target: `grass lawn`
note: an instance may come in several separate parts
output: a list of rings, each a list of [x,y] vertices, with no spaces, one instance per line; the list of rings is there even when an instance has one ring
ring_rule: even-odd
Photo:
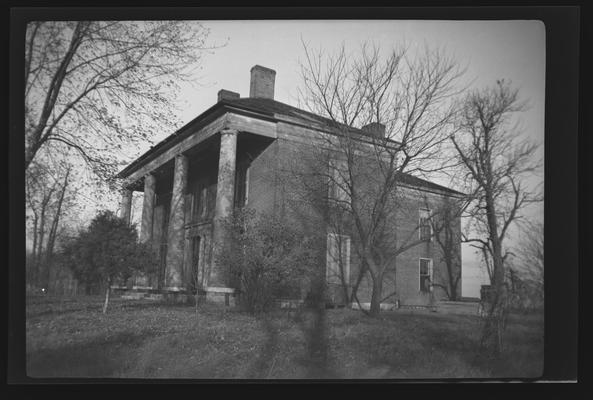
[[[144,300],[134,301],[114,298],[106,315],[101,314],[102,297],[54,298],[47,296],[36,296],[27,299],[27,375],[31,377],[193,378],[276,379],[305,378],[439,378],[538,377],[543,371],[543,317],[539,315],[511,315],[508,324],[505,350],[499,360],[486,361],[477,356],[481,320],[477,316],[444,314],[421,311],[384,311],[379,318],[370,318],[360,312],[346,309],[326,311],[325,331],[313,331],[313,315],[309,312],[298,314],[279,311],[265,318],[259,318],[213,305],[202,305],[197,316],[194,307],[160,304]]]

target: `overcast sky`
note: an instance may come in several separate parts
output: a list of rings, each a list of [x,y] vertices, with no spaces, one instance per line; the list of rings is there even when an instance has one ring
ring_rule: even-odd
[[[509,80],[519,89],[521,98],[529,101],[530,108],[521,116],[525,135],[541,144],[539,155],[543,157],[545,85],[545,28],[543,22],[526,20],[504,21],[423,21],[419,20],[326,21],[208,21],[203,24],[211,30],[210,43],[228,43],[204,59],[203,67],[195,77],[200,86],[183,88],[181,95],[182,122],[188,122],[215,103],[218,90],[225,89],[237,92],[243,97],[249,96],[250,68],[257,64],[276,70],[275,100],[295,105],[299,81],[299,62],[304,56],[301,40],[315,48],[321,48],[331,53],[344,44],[348,51],[356,51],[365,40],[374,43],[386,51],[404,42],[413,50],[419,46],[441,47],[468,68],[463,80],[475,87],[485,87],[502,78]],[[480,283],[486,281],[486,275],[478,266],[478,259],[468,247],[463,247],[463,296],[478,296]],[[543,204],[529,212],[543,219]],[[539,182],[543,176],[533,180]],[[167,131],[159,140],[167,136]]]

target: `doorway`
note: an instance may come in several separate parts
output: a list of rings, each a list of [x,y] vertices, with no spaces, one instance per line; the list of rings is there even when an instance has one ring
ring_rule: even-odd
[[[198,288],[202,286],[203,273],[200,269],[201,247],[202,241],[200,236],[196,236],[192,238],[192,255],[191,259],[190,282],[190,286],[191,290],[195,293]]]

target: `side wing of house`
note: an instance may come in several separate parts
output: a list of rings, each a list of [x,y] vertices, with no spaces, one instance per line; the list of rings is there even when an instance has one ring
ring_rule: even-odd
[[[437,218],[439,210],[449,201],[447,195],[415,189],[406,190],[406,195],[399,206],[397,215],[393,221],[395,228],[393,247],[394,251],[405,246],[405,250],[401,252],[387,268],[382,284],[381,301],[386,307],[390,307],[398,301],[400,305],[415,306],[424,306],[429,304],[433,295],[434,300],[447,299],[452,292],[451,285],[459,296],[461,288],[461,224],[459,216],[448,222],[447,233],[450,237],[449,247],[443,247],[445,230],[442,226],[437,233],[431,222],[431,218]],[[357,284],[361,264],[355,250],[356,241],[347,234],[338,237],[330,232],[328,236],[328,255],[339,250],[342,243],[347,242],[348,250],[341,253],[345,258],[335,257],[334,259],[351,265],[338,271],[347,271],[346,281],[349,286],[347,293],[351,293],[352,288]],[[373,282],[368,273],[361,277],[356,296],[363,307],[370,304],[373,288]],[[344,301],[343,288],[340,281],[328,281],[329,292],[332,300],[339,303]],[[328,269],[336,270],[335,262],[328,258]],[[446,257],[452,258],[448,264]]]

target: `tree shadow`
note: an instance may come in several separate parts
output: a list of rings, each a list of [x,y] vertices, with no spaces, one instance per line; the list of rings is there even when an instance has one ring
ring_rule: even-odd
[[[266,340],[262,347],[262,350],[253,364],[252,364],[247,373],[247,378],[254,379],[268,379],[272,374],[278,353],[279,335],[279,330],[274,321],[272,315],[268,314],[264,314],[258,318],[265,332]]]
[[[26,361],[26,367],[27,376],[34,378],[68,378],[72,377],[83,378],[93,378],[112,377],[121,371],[129,367],[130,360],[128,356],[130,348],[138,347],[146,340],[155,335],[149,332],[143,332],[139,334],[124,332],[114,336],[108,340],[97,339],[91,342],[72,344],[50,349],[43,349],[27,354]]]
[[[294,319],[297,323],[302,333],[305,340],[305,353],[301,359],[301,363],[305,368],[306,372],[305,379],[329,379],[336,378],[336,372],[331,368],[330,357],[330,347],[329,345],[327,313],[325,308],[325,304],[314,304],[301,309],[295,314]]]

